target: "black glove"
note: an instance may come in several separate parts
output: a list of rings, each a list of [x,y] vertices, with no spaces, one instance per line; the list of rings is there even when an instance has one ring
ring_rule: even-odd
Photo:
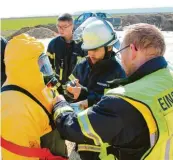
[[[77,100],[80,101],[87,99],[88,93],[88,89],[85,87],[81,85],[81,91],[79,96]]]
[[[55,155],[67,157],[67,148],[65,142],[65,140],[61,138],[61,137],[57,129],[53,130],[50,132],[44,135],[40,138],[41,143],[41,147],[44,148],[48,148],[53,155]]]

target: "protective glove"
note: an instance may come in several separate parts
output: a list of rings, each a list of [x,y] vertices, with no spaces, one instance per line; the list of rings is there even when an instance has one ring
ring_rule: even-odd
[[[72,107],[70,105],[65,99],[62,95],[59,95],[55,97],[52,104],[53,105],[53,109],[52,113],[54,118],[54,121],[56,121],[56,119],[60,117],[60,115],[61,117],[63,113],[68,112],[72,112],[74,111]]]
[[[52,102],[52,106],[55,106],[56,104],[62,102],[60,101],[65,101],[65,99],[63,95],[59,95],[55,97]]]
[[[65,142],[65,140],[61,138],[61,137],[57,129],[53,130],[50,132],[44,135],[40,138],[41,143],[41,147],[44,148],[48,148],[51,152],[52,154],[66,157],[68,156],[67,153],[67,148]]]

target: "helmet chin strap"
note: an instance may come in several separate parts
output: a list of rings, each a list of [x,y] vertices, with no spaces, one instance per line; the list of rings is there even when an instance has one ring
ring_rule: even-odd
[[[105,51],[105,55],[103,59],[109,59],[111,56],[112,51],[108,51],[108,46],[106,46],[104,47]]]
[[[108,46],[106,46],[104,47],[105,51],[105,54],[103,59],[101,60],[110,59],[112,55],[112,50],[110,51],[108,51]],[[89,59],[89,63],[92,67],[94,65],[89,57],[88,58]]]

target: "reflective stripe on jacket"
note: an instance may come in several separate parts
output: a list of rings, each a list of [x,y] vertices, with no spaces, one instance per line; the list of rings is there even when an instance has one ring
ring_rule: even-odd
[[[59,81],[60,79],[63,84],[68,81],[68,78],[74,68],[76,64],[80,58],[85,56],[85,54],[82,50],[80,46],[80,44],[75,44],[74,40],[73,42],[72,40],[71,43],[66,43],[63,37],[59,36],[50,41],[50,42],[47,49],[47,53],[49,57],[52,67],[59,76]]]
[[[173,80],[173,72],[167,68],[157,71],[133,83],[108,91],[107,95],[113,95],[121,98],[134,106],[143,116],[146,122],[149,129],[150,137],[150,148],[143,158],[147,160],[151,160],[155,159],[162,160],[169,160],[173,159],[173,143],[172,139],[173,133]]]
[[[109,91],[107,95],[103,97],[97,104],[78,114],[76,114],[72,111],[62,109],[65,107],[71,107],[66,101],[62,101],[54,107],[54,112],[60,113],[55,119],[57,129],[64,138],[77,143],[80,156],[83,160],[90,159],[98,160],[98,156],[103,148],[107,147],[107,155],[114,155],[121,160],[139,160],[147,151],[151,152],[147,158],[151,155],[157,156],[159,160],[161,153],[165,157],[171,159],[172,151],[172,139],[171,135],[172,131],[172,113],[170,105],[172,101],[171,97],[172,93],[171,89],[173,85],[171,71],[167,68],[167,63],[163,57],[158,57],[147,62],[137,70],[134,74],[129,77],[124,87],[120,87]],[[156,93],[156,98],[166,90],[167,97],[161,96],[160,99],[162,106],[168,112],[166,117],[162,116],[161,124],[166,122],[169,127],[169,133],[165,127],[160,130],[164,131],[160,137],[158,133],[158,123],[155,115],[159,108],[160,103],[153,99]],[[163,136],[164,148],[157,147],[158,143],[161,136]],[[154,151],[156,147],[157,152],[160,148],[160,153],[155,153]],[[105,149],[103,149],[103,153],[105,153]],[[152,109],[154,104],[155,109]],[[169,136],[165,137],[164,136],[169,134]],[[135,96],[133,98],[129,95]],[[164,106],[168,104],[170,106]],[[149,149],[153,147],[150,151]],[[104,144],[106,145],[99,145]]]

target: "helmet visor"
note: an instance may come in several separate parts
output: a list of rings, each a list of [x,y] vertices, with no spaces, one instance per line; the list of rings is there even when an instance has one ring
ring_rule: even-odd
[[[120,49],[120,42],[118,38],[117,40],[114,44],[113,47],[118,50]]]
[[[53,75],[53,70],[48,57],[44,52],[42,55],[40,55],[38,62],[40,70],[43,74],[45,76],[49,76]]]

